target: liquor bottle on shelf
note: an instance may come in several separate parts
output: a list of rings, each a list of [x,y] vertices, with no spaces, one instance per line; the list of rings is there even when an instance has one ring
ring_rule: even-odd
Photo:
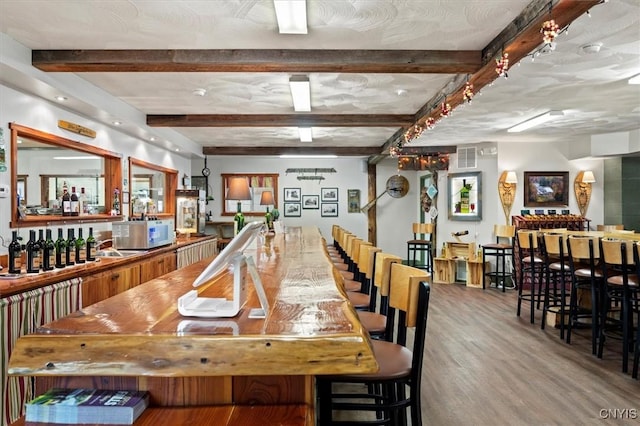
[[[29,231],[30,236],[29,240],[26,245],[27,259],[27,273],[38,273],[40,270],[40,246],[36,237],[36,233],[34,229]]]
[[[82,228],[78,228],[78,237],[75,243],[75,263],[78,264],[85,263],[86,250],[85,241],[83,237],[83,232]]]
[[[68,189],[66,181],[63,184],[62,206],[62,215],[65,216],[71,216],[71,197],[68,191]]]
[[[42,269],[45,271],[53,270],[56,262],[56,255],[55,244],[52,238],[52,233],[50,229],[46,229],[46,236],[43,248],[42,249]]]
[[[70,228],[68,232],[66,244],[65,258],[65,262],[66,266],[71,266],[75,264],[75,249],[76,241],[74,233],[74,230]]]
[[[79,216],[80,209],[79,208],[79,198],[74,185],[70,196],[71,216]]]
[[[66,265],[66,245],[67,247],[66,241],[63,236],[63,229],[58,227],[58,237],[55,243],[56,258],[55,265],[56,268],[64,268]]]
[[[89,229],[89,235],[86,240],[86,260],[89,261],[96,261],[95,252],[97,242],[95,239],[93,235],[93,229],[91,226]]]
[[[39,237],[38,240],[38,244],[40,248],[39,256],[40,255],[39,261],[40,269],[43,269],[43,264],[44,250],[46,239],[45,241],[44,234],[44,230],[40,229],[38,232]]]
[[[17,274],[21,273],[22,263],[22,246],[20,243],[20,237],[18,237],[18,231],[13,230],[12,233],[12,240],[8,247],[9,253],[9,266],[8,264],[9,273],[13,274]]]
[[[89,213],[89,209],[88,200],[85,192],[85,188],[81,186],[81,190],[79,198],[79,211],[80,215],[88,215]]]

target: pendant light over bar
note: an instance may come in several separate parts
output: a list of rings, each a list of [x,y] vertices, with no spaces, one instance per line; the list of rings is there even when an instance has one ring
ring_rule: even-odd
[[[507,132],[521,132],[544,123],[554,120],[565,115],[562,110],[554,111],[552,110],[528,120],[521,123],[508,129]]]
[[[307,34],[306,0],[274,0],[275,11],[280,34]]]

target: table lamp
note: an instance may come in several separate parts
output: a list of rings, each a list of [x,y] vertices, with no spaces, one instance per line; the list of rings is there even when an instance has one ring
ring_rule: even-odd
[[[273,192],[269,190],[265,190],[261,195],[260,205],[266,205],[266,211],[265,218],[269,231],[273,231],[273,216],[269,210],[269,206],[274,204]]]
[[[228,187],[227,200],[237,200],[237,211],[234,217],[235,233],[236,235],[244,226],[245,219],[241,209],[241,200],[251,200],[251,193],[248,178],[246,177],[237,176],[229,178]]]

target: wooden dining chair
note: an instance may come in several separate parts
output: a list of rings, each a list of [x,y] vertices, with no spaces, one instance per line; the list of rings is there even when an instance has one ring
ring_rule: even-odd
[[[429,283],[431,275],[426,271],[398,263],[393,263],[391,269],[388,320],[387,328],[394,333],[388,333],[387,340],[373,340],[372,344],[375,358],[380,368],[376,373],[353,375],[336,375],[316,376],[316,382],[318,398],[318,424],[322,426],[345,423],[333,419],[333,410],[361,411],[370,412],[372,419],[359,421],[347,421],[346,424],[380,424],[407,425],[407,408],[410,408],[411,426],[422,426],[420,398],[420,389],[426,334],[430,289]],[[334,389],[334,384],[340,385],[351,384],[360,384],[366,386],[359,387],[352,393],[345,389]],[[410,328],[415,328],[412,345],[408,336]],[[405,389],[409,386],[408,395]]]

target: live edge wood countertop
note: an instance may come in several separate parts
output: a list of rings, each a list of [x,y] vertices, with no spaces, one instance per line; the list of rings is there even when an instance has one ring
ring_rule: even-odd
[[[179,238],[175,244],[165,246],[152,249],[144,253],[126,257],[98,257],[97,261],[78,264],[68,267],[51,271],[34,274],[22,274],[19,278],[11,279],[0,279],[0,298],[4,297],[78,277],[88,276],[111,269],[111,268],[149,259],[160,254],[166,253],[199,242],[214,239],[214,236],[205,236],[203,237]]]
[[[182,317],[177,310],[177,298],[193,288],[192,283],[210,261],[206,260],[163,276],[41,327],[38,332],[19,339],[10,359],[9,374],[35,376],[154,376],[158,377],[280,375],[306,375],[375,372],[377,368],[368,334],[363,329],[353,308],[333,278],[332,265],[325,254],[324,240],[316,228],[287,228],[288,233],[261,240],[244,253],[255,260],[270,306],[266,319],[248,319],[248,309],[260,306],[248,273],[247,278],[249,291],[247,303],[238,316],[231,318],[210,319]],[[232,275],[226,272],[198,289],[201,297],[229,297],[232,289]]]

